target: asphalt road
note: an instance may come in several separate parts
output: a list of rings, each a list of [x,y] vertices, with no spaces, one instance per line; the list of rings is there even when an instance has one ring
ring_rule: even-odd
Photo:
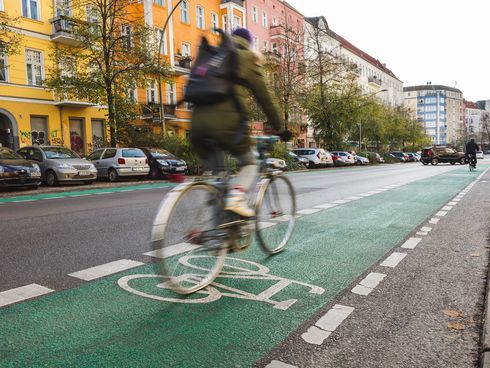
[[[349,367],[474,367],[477,363],[485,278],[488,261],[487,242],[490,219],[490,173],[483,177],[455,202],[451,202],[457,194],[481,174],[486,166],[482,165],[476,174],[469,174],[465,167],[444,165],[426,167],[419,164],[376,166],[289,174],[297,192],[299,209],[308,211],[319,205],[340,201],[339,206],[301,218],[291,246],[282,259],[266,260],[254,252],[244,255],[246,260],[266,264],[274,273],[323,287],[325,291],[320,299],[301,299],[290,309],[293,315],[272,315],[264,320],[250,316],[251,327],[241,326],[228,314],[226,321],[235,321],[228,330],[238,341],[217,348],[224,356],[214,358],[211,346],[203,345],[203,360],[175,358],[170,366],[244,367],[253,365],[259,367]],[[57,291],[71,289],[72,293],[53,293],[54,300],[45,298],[58,314],[56,300],[63,304],[77,304],[77,313],[83,314],[83,306],[77,293],[79,285],[83,292],[98,291],[84,298],[98,306],[93,310],[87,307],[88,320],[100,313],[96,295],[106,294],[119,302],[118,307],[99,306],[111,315],[132,316],[146,308],[162,308],[153,304],[141,305],[141,298],[128,302],[115,287],[118,276],[101,281],[105,291],[99,291],[97,282],[89,284],[67,274],[122,259],[145,263],[153,261],[142,253],[150,251],[149,229],[158,204],[169,188],[128,191],[0,204],[0,263],[0,292],[34,283]],[[42,298],[2,308],[5,334],[26,316],[34,316],[29,306],[49,315]],[[198,321],[192,328],[205,327],[211,344],[214,328],[206,323],[214,321],[221,327],[224,322],[216,318],[216,308],[204,313],[200,320],[188,316],[189,308],[173,310],[177,319]],[[335,331],[319,329],[321,319],[339,304],[350,313]],[[0,343],[0,351],[9,353],[7,360],[0,360],[0,368],[14,361],[29,361],[12,351],[33,339],[16,341],[12,336],[1,336],[12,345]],[[367,297],[350,291],[373,273],[384,277]],[[381,262],[393,252],[406,254],[398,266],[383,266]],[[157,317],[153,311],[149,320],[146,314],[137,318],[134,323],[151,326]],[[422,239],[415,249],[396,248],[412,237]],[[231,305],[243,319],[253,308],[243,309],[244,303]],[[103,349],[95,341],[101,335],[98,331],[89,344],[96,349]],[[249,339],[258,326],[264,335]],[[267,318],[270,309],[253,311]],[[118,339],[130,339],[126,332],[117,332]],[[302,267],[294,269],[288,261],[301,262]],[[127,356],[127,363],[118,366],[139,365]],[[171,332],[169,324],[168,332],[183,339],[184,332]],[[449,203],[453,203],[443,216],[439,211]],[[156,336],[164,327],[160,324],[157,330],[147,329]],[[140,366],[156,366],[141,358]],[[90,360],[73,366],[90,366]],[[419,236],[420,227],[431,227]],[[427,222],[437,217],[437,225]],[[322,340],[326,330],[332,335]],[[100,366],[116,366],[107,361]]]

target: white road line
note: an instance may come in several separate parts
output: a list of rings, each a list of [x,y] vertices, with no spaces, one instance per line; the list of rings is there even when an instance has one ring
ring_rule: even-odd
[[[422,227],[420,230],[423,232],[429,232],[433,229],[430,227]]]
[[[303,333],[302,336],[303,340],[310,344],[319,345],[320,345],[329,337],[332,332],[326,331],[323,330],[315,326],[311,326],[306,333]]]
[[[379,284],[387,275],[379,273],[371,273],[365,278],[355,287],[352,290],[353,293],[365,296],[369,295]]]
[[[87,196],[94,195],[92,194],[74,194],[76,195],[71,195],[68,197],[78,197]]]
[[[283,222],[290,221],[293,216],[291,215],[285,215],[275,218],[271,219],[271,220],[279,222]]]
[[[432,224],[436,224],[441,220],[438,218],[431,218],[433,219],[429,220],[429,223]]]
[[[39,200],[37,199],[28,199],[24,200],[20,200],[9,202],[12,203],[18,203],[31,202]]]
[[[331,332],[335,331],[338,326],[354,311],[353,307],[338,305],[338,304],[333,306],[330,310],[315,323],[315,325],[325,331]]]
[[[401,248],[410,249],[415,249],[415,247],[419,244],[422,239],[421,238],[417,238],[413,237],[411,238],[409,238],[401,247]],[[428,232],[423,231],[426,233]]]
[[[14,303],[30,299],[39,296],[54,292],[54,290],[35,284],[31,284],[1,292],[0,293],[0,307],[6,306]]]
[[[302,215],[308,215],[316,213],[322,210],[320,209],[310,208],[312,209],[305,209],[298,211],[297,210],[297,214]]]
[[[164,259],[186,252],[199,248],[199,246],[194,244],[186,243],[181,243],[174,245],[170,246],[157,250],[144,253],[146,255],[152,257]],[[259,224],[265,224],[269,225],[263,228],[270,227],[277,224],[261,222]]]
[[[265,368],[298,368],[298,367],[288,364],[275,360],[271,361]]]
[[[449,206],[453,206],[457,205],[457,202],[455,201],[450,202],[448,204]]]
[[[396,253],[393,253],[381,263],[381,266],[385,267],[389,267],[394,268],[405,258],[407,254],[405,253],[400,253],[394,252]]]
[[[123,259],[94,267],[79,271],[70,274],[68,275],[82,280],[89,281],[120,272],[129,269],[144,265],[144,263],[130,260]]]
[[[453,207],[451,206],[445,206],[441,209],[444,211],[448,211],[452,210]]]
[[[67,198],[63,196],[57,196],[53,197],[42,198],[40,199],[47,200],[54,199],[58,199]]]
[[[460,202],[461,200],[461,198],[457,198],[457,197],[452,200],[455,202]]]
[[[416,233],[416,235],[421,236],[427,236],[428,234],[428,232],[422,232],[420,231]]]
[[[374,193],[367,192],[365,193],[359,194],[359,196],[364,197],[368,197],[374,195]]]
[[[446,211],[440,211],[436,213],[435,216],[439,217],[443,217],[447,215],[448,212]]]
[[[332,208],[338,206],[338,204],[332,203],[327,203],[325,204],[314,206],[314,208],[325,209],[326,209]]]
[[[352,197],[347,197],[346,200],[350,200],[353,201],[362,199],[362,197],[356,196],[350,196]]]
[[[332,203],[337,204],[344,204],[350,202],[351,202],[351,200],[343,199],[339,200],[337,200],[332,202]]]

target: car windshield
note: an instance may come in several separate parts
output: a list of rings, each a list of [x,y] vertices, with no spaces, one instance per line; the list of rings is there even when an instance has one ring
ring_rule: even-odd
[[[23,159],[23,157],[16,153],[16,152],[9,149],[4,148],[0,148],[0,159]]]
[[[152,157],[156,158],[157,159],[174,159],[175,157],[174,155],[169,152],[165,150],[152,150],[151,153]]]
[[[44,147],[42,149],[48,159],[75,159],[80,158],[75,152],[68,149],[64,147]]]
[[[146,156],[143,151],[142,151],[139,149],[123,149],[122,152],[122,156],[126,158],[139,158],[146,157]]]

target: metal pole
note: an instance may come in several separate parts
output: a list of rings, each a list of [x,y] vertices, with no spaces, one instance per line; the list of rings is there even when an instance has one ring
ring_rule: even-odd
[[[178,7],[185,0],[179,0],[177,4],[173,7],[167,18],[161,31],[161,35],[158,47],[157,54],[157,63],[158,69],[160,72],[161,62],[161,50],[163,43],[164,37],[166,37],[165,32],[167,26],[173,14]],[[159,95],[160,119],[161,125],[162,123],[163,135],[167,134],[166,133],[165,120],[164,111],[162,91],[162,82],[161,73],[159,73],[158,76]]]
[[[359,152],[358,152],[359,154],[362,150],[362,122],[359,122]]]

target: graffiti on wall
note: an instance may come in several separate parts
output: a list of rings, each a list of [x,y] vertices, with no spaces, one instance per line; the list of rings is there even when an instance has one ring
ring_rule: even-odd
[[[84,143],[83,139],[77,131],[71,131],[70,134],[70,139],[71,149],[77,153],[81,154],[82,152],[83,154],[84,147]]]
[[[20,131],[20,138],[21,144],[26,145],[44,145],[49,144],[58,145],[62,145],[63,143],[59,130],[54,130],[50,132],[49,137],[47,136],[46,132],[42,131],[37,131]]]
[[[50,132],[50,144],[55,145],[62,145],[63,143],[63,141],[61,136],[58,136],[59,131],[58,130],[54,130]]]

